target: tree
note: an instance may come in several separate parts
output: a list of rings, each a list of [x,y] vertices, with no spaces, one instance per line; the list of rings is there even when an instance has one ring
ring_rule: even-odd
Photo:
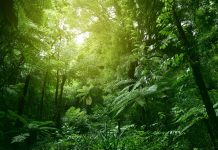
[[[215,111],[213,107],[213,104],[210,98],[209,93],[207,89],[204,77],[202,73],[201,67],[200,56],[200,52],[202,48],[198,45],[200,37],[201,37],[202,33],[199,32],[203,31],[207,31],[206,30],[202,30],[202,26],[199,25],[199,22],[196,22],[196,21],[199,16],[195,12],[195,11],[189,11],[186,9],[192,7],[192,10],[197,10],[201,9],[199,7],[200,3],[196,3],[194,6],[190,6],[191,2],[187,2],[184,4],[181,3],[184,1],[166,1],[165,4],[165,8],[163,9],[163,13],[161,16],[161,18],[164,23],[169,22],[170,22],[170,26],[175,26],[174,34],[176,34],[178,39],[181,41],[181,51],[185,54],[190,65],[192,69],[192,73],[194,77],[195,81],[200,93],[202,99],[205,106],[209,121],[210,127],[213,131],[215,135],[211,135],[211,138],[213,142],[215,148],[215,150],[217,146],[216,142],[217,138],[217,120]],[[209,3],[205,2],[206,3],[202,3],[204,8],[207,9],[207,7],[211,7]],[[179,11],[184,10],[182,11],[186,11],[186,15],[184,12],[180,14],[179,15],[177,9],[178,11],[178,6],[182,7],[179,10]],[[209,13],[213,25],[213,21],[211,14],[212,16],[214,12],[213,11]],[[207,30],[212,28],[210,25]],[[168,18],[173,17],[173,20]],[[167,32],[168,36],[171,34]],[[177,35],[175,31],[179,32],[178,33]]]

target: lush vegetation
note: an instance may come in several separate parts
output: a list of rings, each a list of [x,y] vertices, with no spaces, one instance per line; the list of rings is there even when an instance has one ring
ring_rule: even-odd
[[[218,150],[218,122],[217,118],[218,108],[218,0],[78,0],[2,0],[0,6],[0,150],[150,150]]]

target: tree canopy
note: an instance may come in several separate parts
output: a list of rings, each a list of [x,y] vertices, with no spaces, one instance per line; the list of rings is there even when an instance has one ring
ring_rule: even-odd
[[[181,150],[218,149],[218,122],[217,118],[218,106],[218,0],[89,0],[1,0],[0,9],[0,150],[57,150],[61,149],[90,150]]]

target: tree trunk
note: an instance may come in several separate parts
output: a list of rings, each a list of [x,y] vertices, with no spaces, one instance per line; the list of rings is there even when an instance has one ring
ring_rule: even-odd
[[[117,133],[118,137],[121,133],[121,120],[119,118],[117,122],[118,128]]]
[[[39,110],[39,119],[42,120],[43,118],[43,111],[44,99],[45,91],[46,87],[47,77],[48,72],[46,70],[46,72],[43,83],[41,92],[41,96]]]
[[[62,81],[60,87],[60,92],[59,97],[57,103],[57,107],[55,108],[57,108],[56,123],[57,127],[59,128],[61,125],[61,119],[63,108],[63,100],[62,99],[63,95],[64,85],[66,80],[66,76],[64,74],[62,77]]]
[[[24,88],[23,89],[23,93],[20,98],[18,104],[18,115],[22,115],[24,111],[25,99],[25,98],[27,94],[28,89],[30,80],[30,75],[27,75],[25,82]]]
[[[56,77],[56,84],[55,97],[55,101],[54,99],[55,105],[55,109],[54,116],[55,120],[57,120],[57,116],[58,112],[57,113],[58,109],[58,100],[59,86],[59,70],[57,70]]]
[[[57,70],[56,77],[56,85],[55,98],[55,106],[57,106],[58,100],[59,86],[59,70]]]
[[[172,11],[175,22],[175,24],[179,33],[180,38],[183,44],[187,51],[188,59],[189,62],[192,69],[193,76],[195,80],[196,84],[198,88],[203,102],[205,106],[208,117],[210,127],[212,130],[216,139],[216,141],[214,144],[215,149],[218,149],[218,143],[217,145],[218,135],[218,129],[216,115],[212,102],[211,102],[209,94],[205,84],[201,70],[200,61],[199,57],[195,51],[194,46],[191,45],[187,38],[184,30],[182,26],[179,18],[176,12],[175,2]]]
[[[216,145],[216,137],[215,139],[214,134],[211,127],[209,122],[208,119],[203,119],[203,121],[207,129],[209,136],[211,140],[211,144]]]

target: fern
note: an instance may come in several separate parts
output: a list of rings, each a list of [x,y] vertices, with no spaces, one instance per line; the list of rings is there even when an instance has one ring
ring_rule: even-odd
[[[31,135],[28,133],[24,133],[13,137],[11,143],[18,143],[23,142]]]
[[[179,123],[180,125],[180,131],[184,133],[187,130],[201,120],[207,118],[207,116],[204,108],[195,107],[193,108],[192,108],[187,111],[179,117],[176,121],[176,123]]]
[[[41,140],[44,139],[46,137],[50,136],[53,132],[57,130],[54,126],[54,123],[51,121],[46,121],[42,122],[38,121],[33,121],[25,125],[21,131],[25,131],[25,133],[22,133],[13,137],[11,143],[24,142],[29,138],[32,138],[37,137],[35,138]],[[35,140],[34,142],[36,142]]]
[[[118,92],[119,97],[118,95],[112,104],[114,106],[112,110],[112,112],[115,112],[115,117],[125,114],[128,109],[134,107],[132,106],[138,105],[142,107],[152,107],[153,104],[151,103],[159,103],[157,102],[152,101],[153,98],[159,97],[163,97],[163,92],[169,90],[170,88],[165,87],[167,86],[163,86],[157,87],[159,86],[155,84],[149,87],[140,88],[140,86],[139,82],[136,82],[135,85],[130,85],[131,86],[133,86],[133,88],[130,92],[129,90],[129,85],[122,89],[120,92]]]

